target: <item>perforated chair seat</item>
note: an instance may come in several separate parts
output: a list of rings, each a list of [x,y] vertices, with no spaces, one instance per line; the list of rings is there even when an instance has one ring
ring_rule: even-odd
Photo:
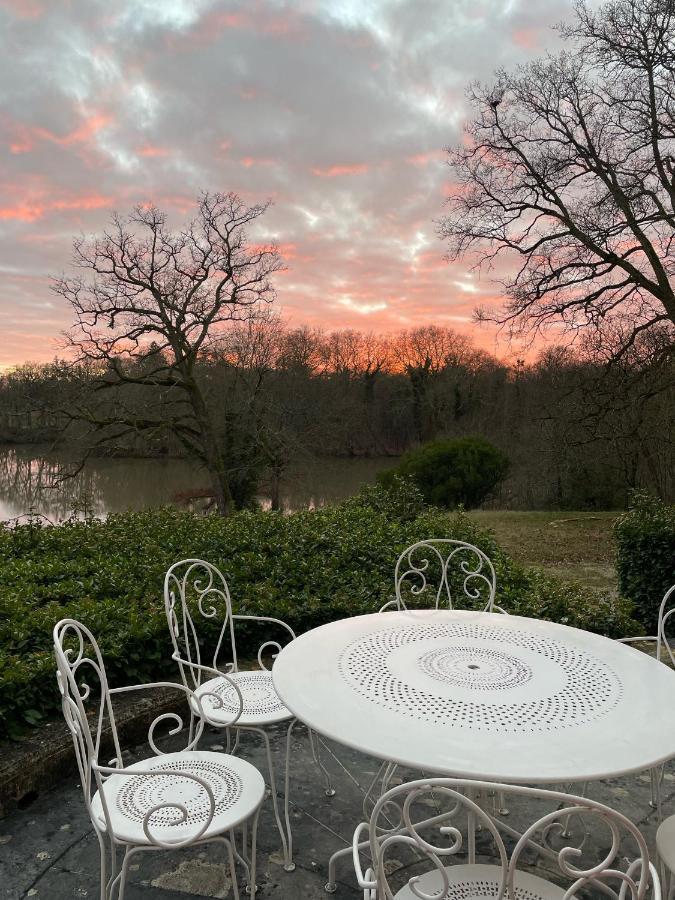
[[[183,804],[187,812],[186,820],[180,808],[173,806],[158,810],[149,819],[150,833],[163,842],[178,843],[196,835],[207,820],[211,806],[208,794],[201,784],[176,774],[181,771],[196,776],[209,785],[215,801],[215,813],[202,838],[227,832],[252,816],[261,803],[265,793],[265,783],[259,771],[247,761],[222,753],[194,751],[181,753],[171,753],[142,760],[126,768],[139,771],[138,775],[111,775],[102,787],[114,838],[122,842],[137,845],[150,844],[143,830],[143,819],[151,809],[160,804]],[[92,800],[92,811],[103,831],[107,830],[100,792],[96,792]],[[139,774],[148,770],[164,773],[160,775]]]
[[[445,868],[450,885],[446,892],[442,894],[443,880],[437,869],[423,874],[415,884],[419,892],[416,896],[407,884],[396,893],[394,900],[419,900],[419,895],[432,896],[441,900],[492,900],[499,896],[503,872],[502,868],[497,866],[476,864],[477,865],[454,865]],[[562,900],[565,891],[546,880],[528,873],[518,871],[515,878],[515,900]]]
[[[241,692],[243,703],[243,712],[235,724],[240,726],[251,725],[257,726],[281,722],[292,718],[292,714],[279,698],[274,686],[271,672],[266,670],[255,670],[228,673],[228,680],[216,677],[204,683],[195,691],[195,695],[202,698],[203,707],[209,718],[217,723],[221,720],[227,725],[239,711],[239,699],[230,682],[235,682]],[[223,703],[221,708],[214,699],[206,695],[215,693]]]

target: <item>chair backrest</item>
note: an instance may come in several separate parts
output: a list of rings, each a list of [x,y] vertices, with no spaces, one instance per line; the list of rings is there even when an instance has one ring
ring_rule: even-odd
[[[373,900],[390,900],[406,882],[414,896],[443,900],[477,894],[504,898],[539,896],[523,882],[520,893],[513,890],[516,874],[531,866],[538,847],[549,869],[554,862],[556,882],[566,890],[565,897],[607,896],[628,900],[642,900],[654,883],[654,898],[659,896],[659,880],[650,862],[646,843],[638,828],[626,817],[600,802],[556,791],[441,777],[415,781],[389,789],[375,805],[369,822],[358,827],[354,837],[355,846],[367,836],[372,867],[364,876],[357,849],[353,855],[360,885]],[[522,824],[512,806],[514,824],[523,836],[505,843],[495,819],[486,811],[496,792],[519,797],[525,802],[515,805],[524,812]],[[475,846],[480,870],[473,877],[481,881],[489,870],[493,886],[465,885],[463,889],[453,886],[453,880],[470,875],[469,871],[453,873],[453,866],[467,863],[467,852]],[[407,862],[419,862],[420,855],[429,865],[415,865],[413,878],[405,871]],[[478,828],[480,837],[474,846],[471,836]],[[486,871],[485,864],[495,867]]]
[[[237,671],[237,660],[231,600],[228,585],[222,573],[213,565],[203,560],[190,558],[177,562],[168,569],[164,583],[164,601],[166,614],[174,650],[174,657],[178,662],[184,684],[195,688],[212,677],[202,666],[215,670],[227,664],[227,671]],[[205,633],[208,639],[208,643],[215,648],[212,655],[203,651]],[[229,657],[226,663],[224,658],[227,653]]]
[[[64,619],[57,623],[53,632],[58,684],[62,699],[62,708],[65,720],[73,740],[79,773],[86,803],[91,815],[90,803],[93,792],[100,788],[94,769],[99,760],[104,735],[109,729],[114,751],[114,759],[102,764],[122,767],[122,757],[106,672],[97,642],[87,627],[74,619]]]
[[[670,620],[675,614],[675,584],[666,592],[660,604],[657,625],[657,635],[642,635],[618,639],[618,642],[628,644],[641,644],[645,643],[656,644],[656,657],[658,661],[669,662],[675,669],[675,650],[668,639],[668,631],[672,624]]]
[[[395,602],[385,606],[395,606],[399,609],[407,609],[410,602],[419,605],[420,599],[426,600],[431,594],[433,603],[426,603],[427,608],[444,605],[451,609],[470,608],[493,612],[497,578],[492,563],[485,553],[477,547],[467,542],[451,539],[434,538],[420,541],[407,548],[398,558],[395,569]]]
[[[675,669],[675,652],[668,639],[667,634],[670,623],[671,616],[675,615],[675,584],[665,594],[659,610],[657,642],[657,659],[664,661],[668,658]]]

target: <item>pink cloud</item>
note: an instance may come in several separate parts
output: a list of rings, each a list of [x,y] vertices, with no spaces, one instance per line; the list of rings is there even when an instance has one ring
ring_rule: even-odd
[[[405,161],[415,166],[425,166],[434,161],[439,161],[445,156],[445,152],[439,149],[426,152],[422,152],[408,157]]]
[[[369,166],[365,163],[355,164],[335,165],[323,168],[319,167],[312,168],[312,173],[319,177],[326,177],[330,178],[351,175],[358,175],[368,173]]]
[[[36,19],[43,15],[45,10],[44,5],[36,0],[0,0],[0,9],[4,9],[19,18],[28,19]]]
[[[41,219],[50,212],[73,210],[91,210],[111,207],[114,203],[114,198],[94,193],[80,196],[48,197],[45,192],[38,192],[33,196],[29,196],[14,203],[0,208],[0,220],[13,220],[31,223]]]
[[[291,10],[280,12],[274,12],[265,4],[258,2],[253,10],[230,12],[214,10],[201,17],[191,31],[177,39],[175,34],[170,35],[168,41],[173,48],[178,42],[184,46],[211,44],[222,38],[226,32],[234,30],[246,30],[275,38],[307,38],[306,24],[302,13]]]
[[[138,155],[147,158],[160,158],[170,156],[170,150],[164,147],[147,144],[137,150]]]
[[[275,160],[267,158],[261,158],[250,156],[246,156],[239,160],[240,164],[246,168],[250,168],[256,166],[272,166],[278,164]]]
[[[29,153],[37,142],[50,142],[62,146],[70,146],[87,143],[102,129],[109,125],[114,120],[111,115],[103,113],[95,113],[84,117],[80,125],[71,131],[63,135],[58,135],[46,128],[39,126],[29,126],[20,122],[3,121],[3,126],[10,135],[8,143],[12,154]]]
[[[531,28],[522,28],[512,31],[512,38],[515,44],[523,49],[530,51],[537,50],[539,46],[537,29]]]

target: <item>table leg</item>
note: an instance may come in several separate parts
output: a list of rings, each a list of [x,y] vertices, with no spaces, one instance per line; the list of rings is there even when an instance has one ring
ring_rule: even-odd
[[[476,816],[473,809],[469,806],[467,818],[467,861],[469,865],[475,864],[476,832]],[[476,802],[476,792],[472,789],[467,789],[466,795],[469,800]]]

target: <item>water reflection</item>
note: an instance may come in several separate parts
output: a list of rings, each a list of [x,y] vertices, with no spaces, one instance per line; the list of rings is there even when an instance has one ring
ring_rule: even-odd
[[[108,513],[140,509],[171,503],[177,493],[199,490],[208,484],[208,478],[202,468],[190,461],[170,459],[91,459],[75,477],[62,480],[64,471],[72,469],[75,459],[67,454],[49,452],[40,447],[20,446],[0,446],[0,521],[31,513],[45,516],[56,523],[74,514],[104,516]],[[393,459],[347,460],[323,459],[310,461],[289,471],[281,492],[282,507],[287,510],[319,506],[339,500],[356,492],[360,486],[373,480],[377,472],[394,464]],[[265,509],[270,507],[270,498],[263,493],[258,500]]]

